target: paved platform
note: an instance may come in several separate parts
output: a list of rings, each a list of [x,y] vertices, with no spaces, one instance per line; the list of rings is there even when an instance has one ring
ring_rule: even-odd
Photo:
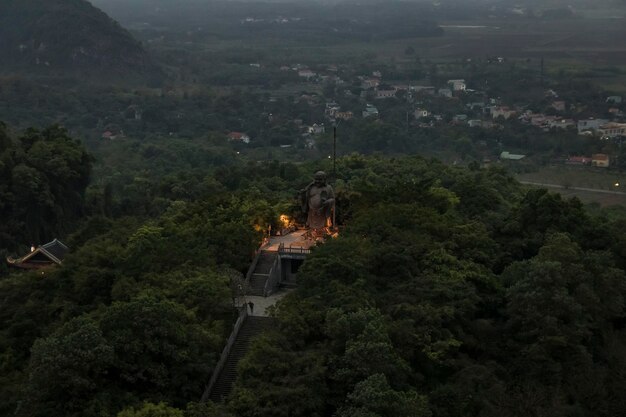
[[[297,230],[293,232],[282,236],[272,236],[267,244],[261,247],[262,250],[277,251],[280,244],[283,243],[285,247],[295,247],[308,249],[316,243],[313,240],[305,239],[306,230]]]
[[[257,296],[246,296],[246,302],[251,301],[254,305],[253,313],[250,315],[260,317],[269,317],[269,311],[267,310],[294,289],[283,289],[285,290],[280,290],[273,294],[267,297]],[[247,312],[250,313],[250,310]]]

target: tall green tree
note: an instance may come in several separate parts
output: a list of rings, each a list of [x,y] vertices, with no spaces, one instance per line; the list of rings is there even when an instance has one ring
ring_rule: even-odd
[[[17,411],[18,415],[29,416],[63,415],[68,416],[98,416],[97,408],[100,406],[107,407],[106,393],[102,389],[105,384],[107,372],[114,361],[114,347],[110,345],[104,337],[96,322],[86,317],[80,317],[69,322],[49,337],[37,340],[33,346],[29,367],[29,375],[24,398]]]

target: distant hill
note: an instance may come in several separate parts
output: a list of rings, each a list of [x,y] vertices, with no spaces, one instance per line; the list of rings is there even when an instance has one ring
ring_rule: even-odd
[[[127,31],[103,12],[84,0],[0,0],[0,71],[15,71],[53,75],[58,74],[78,73],[88,75],[123,75],[131,73],[144,73],[152,70],[151,61],[140,43]]]

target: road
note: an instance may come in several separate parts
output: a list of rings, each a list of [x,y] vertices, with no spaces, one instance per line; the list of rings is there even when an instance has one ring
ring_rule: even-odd
[[[592,188],[578,187],[568,186],[568,187],[560,185],[547,183],[541,183],[526,181],[519,181],[521,184],[537,186],[554,188],[572,190],[584,191],[600,193],[606,194],[621,195],[626,195],[625,192],[606,190],[596,189]]]

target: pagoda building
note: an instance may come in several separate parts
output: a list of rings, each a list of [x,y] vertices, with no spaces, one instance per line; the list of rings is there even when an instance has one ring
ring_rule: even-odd
[[[11,257],[7,257],[7,261],[10,266],[22,269],[38,269],[47,268],[56,265],[61,265],[65,256],[69,250],[67,246],[55,238],[54,240],[38,247],[32,247],[31,252],[21,258],[15,259]]]

